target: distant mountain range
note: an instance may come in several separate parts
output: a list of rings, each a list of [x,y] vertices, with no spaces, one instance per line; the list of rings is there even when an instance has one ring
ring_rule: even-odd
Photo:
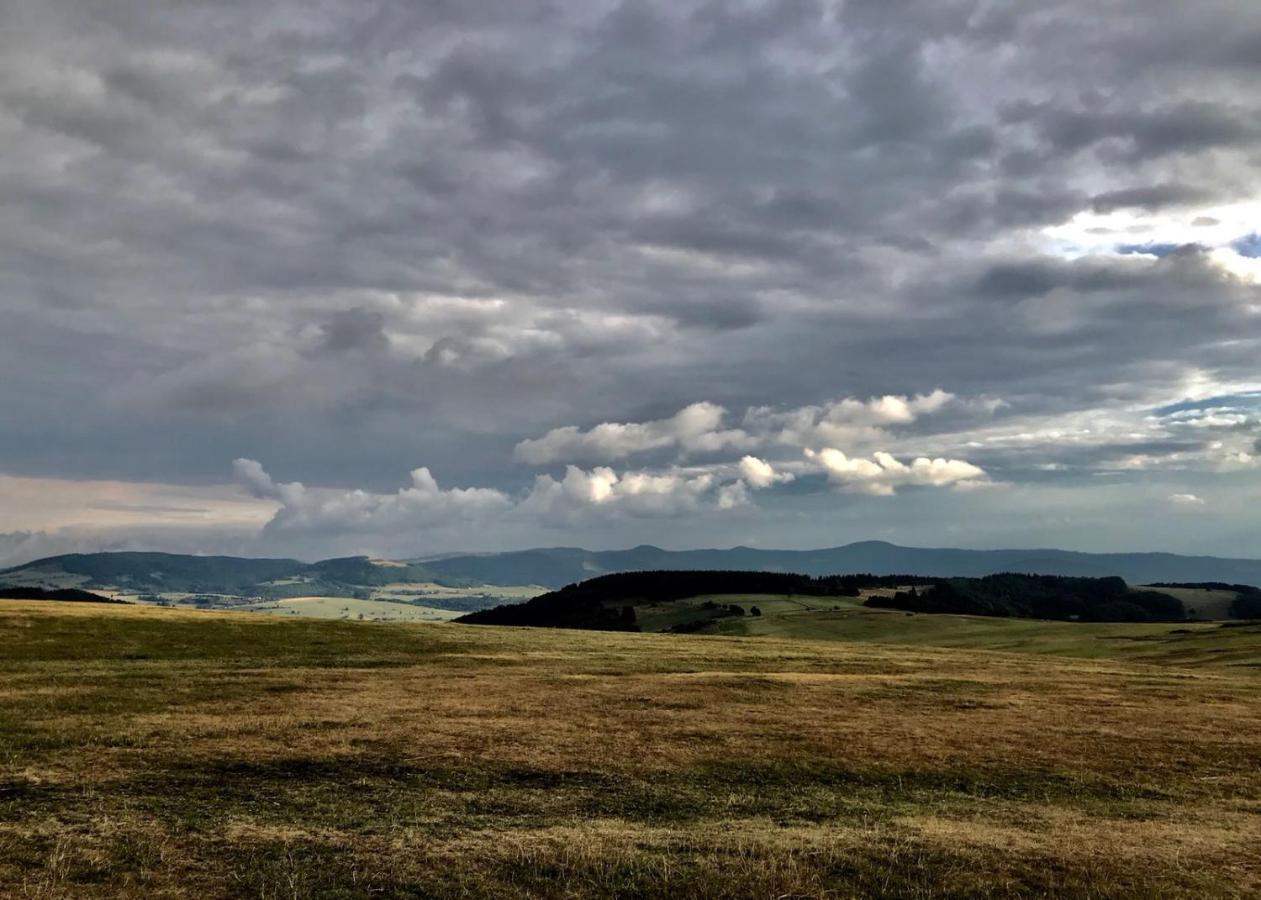
[[[737,548],[671,551],[648,545],[620,551],[590,551],[577,548],[552,548],[482,555],[458,556],[418,563],[446,577],[474,579],[491,584],[534,584],[557,587],[607,573],[644,570],[740,570],[786,572],[813,575],[868,573],[934,576],[980,576],[1001,572],[1085,576],[1120,576],[1130,583],[1214,581],[1261,585],[1261,560],[1186,556],[1164,553],[1123,553],[1097,554],[1049,549],[1027,550],[981,550],[910,548],[873,540],[832,548],[802,551]]]
[[[1120,576],[1131,584],[1216,581],[1261,586],[1261,560],[1153,553],[1087,553],[1058,550],[978,550],[911,548],[871,540],[828,549],[797,551],[747,548],[671,551],[648,545],[617,551],[591,551],[578,548],[549,548],[500,553],[453,555],[394,562],[355,556],[310,563],[289,559],[261,559],[134,552],[78,554],[50,557],[0,571],[0,586],[30,585],[57,588],[116,588],[140,592],[206,592],[278,596],[343,592],[348,589],[398,583],[429,582],[464,587],[483,585],[536,585],[552,589],[607,573],[648,570],[747,570],[818,575],[863,573],[933,576],[981,576],[1000,572],[1084,576]]]

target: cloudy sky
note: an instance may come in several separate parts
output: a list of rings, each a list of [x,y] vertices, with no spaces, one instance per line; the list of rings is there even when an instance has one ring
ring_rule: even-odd
[[[936,546],[1155,549],[1261,557],[1261,4],[1249,0],[720,2],[563,0],[327,0],[293,3],[7,0],[0,48],[0,563],[76,549],[131,548],[317,556],[361,552],[396,555],[548,545],[820,547],[868,538]]]

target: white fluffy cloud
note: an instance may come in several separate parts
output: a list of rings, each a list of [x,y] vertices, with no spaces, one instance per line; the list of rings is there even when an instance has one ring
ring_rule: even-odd
[[[915,458],[909,465],[884,452],[876,452],[872,458],[852,458],[836,448],[826,448],[819,451],[805,450],[806,458],[827,474],[829,481],[848,490],[875,495],[893,495],[898,487],[909,485],[940,487],[979,483],[987,477],[984,469],[962,460],[921,457]]]
[[[299,482],[276,483],[257,460],[237,459],[234,463],[234,473],[239,483],[254,496],[278,501],[282,505],[266,528],[274,530],[338,533],[382,533],[487,518],[506,512],[512,505],[511,499],[501,491],[487,488],[440,488],[427,467],[411,471],[411,484],[392,494],[383,494],[364,491],[308,488]]]
[[[729,449],[751,449],[761,446],[786,445],[801,448],[878,441],[888,436],[888,428],[912,424],[925,415],[937,412],[957,399],[953,394],[939,388],[925,395],[886,395],[865,400],[844,398],[828,404],[807,406],[788,410],[759,407],[747,409],[741,428],[724,428],[725,408],[709,402],[695,402],[669,418],[639,423],[601,423],[584,432],[577,425],[555,428],[539,438],[522,440],[514,449],[517,461],[540,466],[551,462],[610,461],[654,450],[677,448],[684,453],[711,453]]]
[[[762,443],[814,449],[833,446],[870,446],[888,442],[894,429],[914,424],[922,418],[959,402],[955,395],[939,388],[927,394],[909,395],[885,395],[868,399],[844,398],[822,405],[811,405],[788,410],[760,407],[750,409],[746,414],[743,427],[761,438]]]
[[[889,495],[902,485],[955,486],[986,482],[986,473],[979,467],[957,459],[918,457],[907,465],[883,450],[871,457],[851,456],[833,446],[811,447],[821,436],[860,433],[868,437],[886,436],[886,428],[907,425],[956,401],[953,394],[940,390],[918,395],[887,395],[866,400],[847,399],[777,414],[764,409],[750,410],[743,428],[724,428],[725,408],[709,402],[693,403],[669,418],[639,423],[603,423],[585,431],[575,427],[556,428],[539,438],[520,441],[513,452],[518,461],[538,465],[564,460],[564,474],[538,473],[530,489],[515,497],[493,488],[441,488],[427,467],[411,471],[411,484],[391,494],[309,487],[299,482],[276,482],[255,459],[236,459],[233,464],[236,481],[254,497],[277,502],[280,507],[266,527],[272,532],[381,534],[508,517],[512,522],[568,525],[606,517],[681,516],[704,510],[730,510],[751,505],[751,492],[790,482],[807,473],[826,473],[829,482],[864,494]],[[805,452],[806,460],[775,461],[751,454],[693,466],[619,471],[605,464],[584,468],[571,460],[588,458],[613,460],[658,449],[714,454],[760,445],[771,447],[787,444]]]
[[[519,512],[553,523],[575,521],[595,510],[637,516],[672,515],[697,509],[705,497],[712,492],[717,482],[713,474],[676,472],[654,473],[631,471],[619,475],[609,467],[597,467],[587,471],[571,464],[560,481],[547,474],[538,476],[531,491],[518,508]],[[724,505],[720,497],[719,507],[729,508],[730,502]]]
[[[912,423],[920,416],[938,411],[955,398],[953,394],[937,388],[929,394],[912,396],[886,395],[863,402],[852,399],[843,399],[827,408],[826,420],[865,424],[887,425]]]
[[[777,472],[773,466],[760,458],[750,455],[746,455],[740,460],[739,467],[741,478],[751,487],[760,489],[769,487],[778,482],[791,482],[795,476],[788,472]]]
[[[670,418],[640,423],[602,423],[584,432],[574,425],[553,429],[540,438],[523,440],[514,448],[517,460],[538,466],[556,461],[615,460],[643,452],[675,446],[686,452],[713,452],[728,448],[748,447],[753,440],[742,431],[722,428],[725,412],[722,406],[706,402],[698,402],[687,406]]]

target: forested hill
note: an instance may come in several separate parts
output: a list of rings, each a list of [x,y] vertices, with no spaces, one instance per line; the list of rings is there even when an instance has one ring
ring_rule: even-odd
[[[940,579],[906,575],[854,575],[817,577],[795,574],[730,571],[655,571],[598,577],[518,604],[473,613],[458,620],[465,623],[620,630],[639,630],[638,608],[658,607],[697,597],[796,595],[807,597],[856,597],[871,589],[902,587],[895,595],[871,597],[866,605],[921,612],[1089,621],[1184,621],[1187,612],[1179,598],[1154,590],[1133,590],[1120,578],[1079,578],[1006,573],[977,579],[963,578]]]
[[[500,606],[467,615],[456,621],[472,624],[484,624],[582,628],[604,630],[637,630],[633,619],[624,609],[644,604],[661,604],[703,595],[758,594],[858,597],[863,587],[905,585],[909,583],[929,583],[929,579],[856,575],[815,577],[797,574],[750,571],[695,571],[685,570],[618,573],[594,578],[532,599],[524,603]]]
[[[90,589],[110,588],[145,593],[181,592],[273,596],[319,593],[343,594],[347,588],[365,588],[399,582],[420,582],[432,580],[434,574],[419,566],[370,559],[364,556],[328,559],[311,564],[297,560],[173,554],[154,552],[110,552],[50,557],[0,571],[0,586],[75,587]]]

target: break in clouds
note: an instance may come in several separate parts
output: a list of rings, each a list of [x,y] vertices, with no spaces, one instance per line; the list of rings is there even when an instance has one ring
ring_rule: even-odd
[[[119,546],[316,556],[350,551],[400,555],[555,544],[822,546],[871,537],[920,544],[1183,550],[1255,555],[1261,512],[1261,94],[1261,7],[1249,2],[1074,2],[466,3],[152,4],[16,0],[0,35],[0,514],[0,560]]]

